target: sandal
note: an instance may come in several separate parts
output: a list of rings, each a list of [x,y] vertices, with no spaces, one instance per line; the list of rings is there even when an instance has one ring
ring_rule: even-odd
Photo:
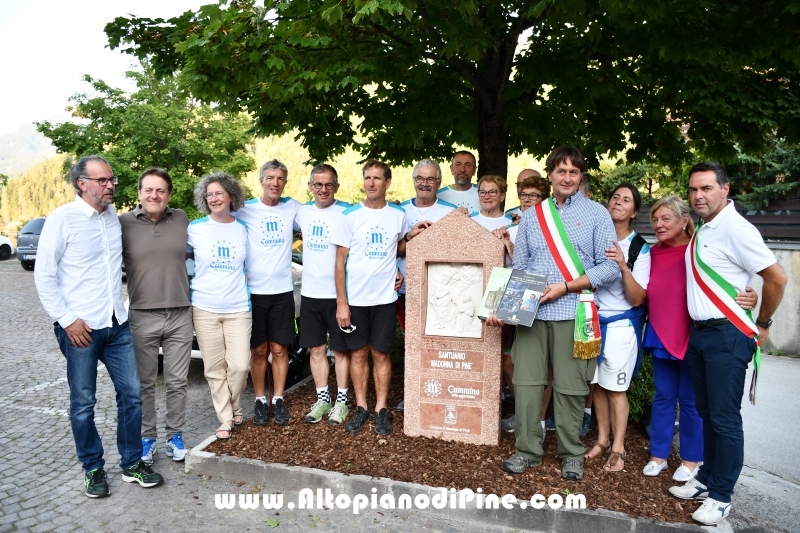
[[[227,424],[221,424],[219,428],[215,432],[216,438],[220,440],[227,440],[231,438],[233,430],[232,427]]]
[[[600,456],[604,456],[608,451],[609,445],[610,447],[610,442],[604,445],[598,441],[595,441],[592,446],[589,450],[584,456],[585,460],[593,459]],[[596,455],[590,456],[590,452],[596,447],[601,449],[601,453]]]
[[[233,424],[234,426],[238,426],[242,424],[244,419],[243,414],[239,413],[241,414],[234,414],[233,420]]]
[[[619,472],[624,470],[625,462],[627,458],[627,454],[618,452],[612,451],[606,463],[603,467],[603,470],[607,472]],[[621,460],[621,465],[618,469],[616,467]]]

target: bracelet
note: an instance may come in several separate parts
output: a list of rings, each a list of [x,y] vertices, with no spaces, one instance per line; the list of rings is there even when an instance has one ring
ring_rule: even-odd
[[[566,281],[565,281],[566,293],[570,293],[569,292],[568,282]]]
[[[408,243],[410,239],[409,238],[409,233],[408,233],[404,236],[403,240],[407,243]]]

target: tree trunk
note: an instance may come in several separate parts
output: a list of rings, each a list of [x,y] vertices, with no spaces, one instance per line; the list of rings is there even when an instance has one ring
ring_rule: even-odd
[[[507,179],[508,165],[509,135],[503,124],[504,117],[496,110],[484,110],[478,101],[475,106],[479,119],[478,144],[478,178],[488,174],[497,175]]]

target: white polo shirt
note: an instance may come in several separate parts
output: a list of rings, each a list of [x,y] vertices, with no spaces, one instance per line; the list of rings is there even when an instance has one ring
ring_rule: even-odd
[[[367,208],[361,202],[342,212],[345,221],[338,230],[331,233],[331,243],[349,249],[346,266],[346,290],[349,305],[362,307],[389,304],[397,301],[397,294],[394,289],[396,274],[397,243],[404,235],[406,212],[399,206],[389,202],[381,209]]]
[[[348,203],[336,200],[333,204],[321,210],[314,201],[309,202],[301,207],[296,216],[297,223],[303,235],[303,277],[301,295],[307,297],[321,299],[329,299],[336,298],[335,275],[336,246],[330,242],[332,231],[344,222],[341,213],[352,205]]]
[[[301,205],[298,201],[288,197],[282,197],[276,206],[267,206],[257,198],[248,200],[238,212],[232,214],[247,225],[248,245],[247,253],[248,257],[247,281],[252,294],[263,295],[280,294],[292,291],[291,250],[294,231],[300,231],[295,221],[295,217]]]
[[[416,199],[410,199],[400,204],[406,214],[406,223],[404,231],[404,235],[408,233],[418,222],[423,221],[435,222],[439,220],[456,208],[456,206],[437,197],[437,201],[432,205],[426,208],[420,208],[415,204]],[[407,264],[406,257],[397,257],[397,266],[404,278],[403,284],[398,292],[401,294],[406,294],[406,285],[405,280]]]
[[[743,292],[749,286],[754,275],[777,262],[773,252],[764,244],[763,239],[757,229],[736,212],[732,201],[728,199],[728,203],[711,221],[699,227],[697,237],[700,249],[699,254],[704,263],[710,267],[738,291]],[[724,314],[713,304],[694,281],[691,264],[692,246],[686,249],[685,261],[687,272],[687,296],[689,313],[692,319],[698,321],[725,318]]]
[[[441,187],[437,192],[437,197],[442,200],[450,203],[458,207],[465,207],[471,213],[480,210],[480,203],[478,193],[478,188],[476,184],[472,184],[471,188],[465,191],[459,191],[454,189],[452,185]]]

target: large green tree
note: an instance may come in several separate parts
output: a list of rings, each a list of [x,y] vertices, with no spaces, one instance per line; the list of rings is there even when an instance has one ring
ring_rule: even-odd
[[[192,216],[196,216],[192,195],[194,184],[203,174],[221,169],[238,178],[254,168],[254,163],[248,152],[251,136],[247,133],[251,122],[242,114],[220,114],[209,106],[200,104],[181,88],[171,75],[156,79],[151,68],[145,66],[142,71],[132,71],[127,73],[138,89],[130,94],[87,76],[85,80],[93,88],[93,94],[77,94],[70,98],[75,103],[71,113],[80,121],[54,125],[47,122],[37,123],[37,129],[52,141],[58,151],[79,157],[90,154],[103,154],[120,179],[115,200],[117,207],[133,207],[138,203],[137,194],[138,175],[147,167],[158,166],[167,169],[173,179],[174,190],[171,205],[185,210]]]
[[[280,134],[296,129],[314,160],[329,159],[353,144],[362,155],[404,165],[424,156],[447,158],[458,145],[478,148],[480,173],[506,173],[508,155],[526,151],[542,156],[562,142],[581,146],[595,167],[598,154],[622,154],[629,161],[655,161],[677,166],[696,155],[724,160],[735,159],[737,146],[745,152],[763,150],[766,136],[800,139],[800,38],[800,0],[653,0],[646,2],[615,0],[268,0],[224,0],[172,19],[118,18],[105,27],[112,47],[151,60],[161,75],[182,69],[184,82],[193,95],[231,110],[249,111],[260,134]]]

